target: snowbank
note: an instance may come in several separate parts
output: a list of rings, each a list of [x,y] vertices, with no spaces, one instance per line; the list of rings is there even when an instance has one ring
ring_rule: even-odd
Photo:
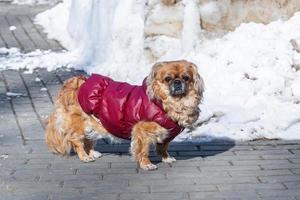
[[[4,48],[0,48],[0,70],[13,69],[27,69],[27,72],[30,73],[36,68],[45,68],[49,70],[49,71],[54,70],[63,66],[68,67],[76,67],[76,63],[78,59],[74,54],[67,52],[57,52],[45,51],[37,50],[33,52],[25,54],[21,53],[19,49],[14,48],[8,49]]]
[[[60,64],[63,59],[65,66],[69,62],[81,67],[90,73],[95,72],[111,76],[118,80],[128,81],[132,83],[140,83],[150,70],[151,64],[160,60],[187,59],[197,64],[199,68],[199,73],[203,76],[206,87],[203,103],[200,107],[202,111],[197,127],[191,132],[187,131],[177,137],[176,140],[201,140],[214,137],[227,137],[239,140],[247,140],[265,137],[269,138],[300,139],[300,71],[296,71],[292,66],[300,63],[300,54],[296,52],[290,42],[291,38],[300,41],[300,13],[296,13],[292,18],[287,21],[278,20],[267,25],[253,23],[243,24],[234,31],[216,39],[208,39],[203,36],[199,25],[198,14],[193,6],[196,1],[184,1],[182,5],[185,11],[181,14],[184,20],[182,37],[178,38],[165,35],[160,35],[144,37],[142,30],[149,28],[142,23],[149,7],[143,7],[143,1],[133,0],[119,0],[118,6],[109,8],[114,10],[117,15],[112,16],[111,11],[103,20],[113,20],[103,26],[111,27],[111,30],[105,29],[103,32],[95,27],[99,25],[93,13],[87,12],[90,20],[84,14],[86,10],[74,9],[78,11],[78,15],[73,12],[70,21],[74,20],[74,26],[58,17],[62,11],[69,16],[66,11],[76,4],[71,5],[66,2],[38,16],[38,22],[44,25],[49,35],[58,39],[67,41],[71,51],[52,57],[53,66],[47,65],[40,65],[52,69]],[[24,66],[31,67],[30,56],[17,54],[7,55],[5,59],[0,60],[0,66]],[[52,55],[51,53],[34,58],[39,60]],[[97,15],[105,14],[101,10],[99,5],[95,3],[95,7],[99,6],[100,11]],[[76,15],[83,21],[78,21],[75,28]],[[109,6],[106,1],[102,1],[103,6]],[[81,24],[86,20],[90,23]],[[207,12],[213,8],[207,7]],[[91,36],[90,30],[95,30]],[[67,29],[72,30],[68,35]],[[83,51],[89,52],[86,56]],[[100,52],[97,48],[102,48]]]

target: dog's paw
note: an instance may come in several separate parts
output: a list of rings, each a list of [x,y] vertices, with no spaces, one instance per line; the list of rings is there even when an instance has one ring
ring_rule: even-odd
[[[87,162],[91,162],[95,161],[95,158],[91,156],[82,156],[84,157],[80,158],[80,160],[87,163]]]
[[[90,157],[92,157],[96,159],[97,158],[103,157],[101,156],[103,155],[99,152],[94,150],[90,150],[90,154],[89,152]]]
[[[169,157],[165,158],[162,158],[162,162],[167,163],[171,163],[176,162],[176,159],[173,157]]]
[[[140,167],[144,170],[151,171],[157,170],[157,166],[151,163],[143,166]]]

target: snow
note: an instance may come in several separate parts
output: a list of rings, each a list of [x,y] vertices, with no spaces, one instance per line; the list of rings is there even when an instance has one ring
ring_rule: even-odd
[[[208,22],[212,22],[215,23],[219,22],[222,17],[222,13],[216,1],[209,1],[200,7],[201,19],[203,19]]]
[[[57,4],[56,6],[48,10],[47,10],[41,14],[37,15],[35,22],[44,26],[44,32],[46,32],[48,37],[49,38],[53,39],[54,38],[58,40],[62,45],[68,49],[74,49],[76,46],[76,37],[73,41],[69,33],[68,29],[68,25],[69,15],[70,15],[69,10],[71,7],[71,0],[67,0],[62,3]],[[80,14],[80,10],[79,9],[76,13]],[[79,25],[82,21],[78,21],[78,27]],[[84,30],[86,29],[82,29],[80,30]],[[70,32],[72,31],[74,30],[70,30]]]
[[[186,0],[176,7],[167,8],[150,0],[146,7],[143,0],[115,0],[107,1],[103,0],[82,2],[78,0],[68,1],[68,0],[39,15],[36,21],[44,26],[49,36],[62,42],[70,51],[66,52],[37,51],[27,54],[22,54],[14,49],[10,50],[0,50],[0,66],[4,69],[26,68],[30,71],[37,67],[44,67],[51,70],[61,66],[66,66],[84,69],[89,73],[99,73],[110,76],[115,79],[132,83],[140,83],[150,71],[152,64],[158,61],[185,59],[192,61],[197,65],[205,83],[204,102],[200,105],[201,115],[194,130],[185,132],[176,137],[177,141],[190,140],[188,141],[209,140],[213,138],[229,138],[237,140],[247,140],[264,138],[300,139],[300,72],[291,67],[300,64],[300,55],[293,47],[290,41],[293,39],[300,44],[300,13],[296,13],[292,18],[287,21],[278,20],[266,25],[254,23],[241,24],[236,30],[218,38],[211,39],[204,36],[200,27],[199,16],[203,17],[212,12],[218,13],[218,8],[212,2],[198,9],[196,0]],[[158,20],[159,16],[152,13],[164,9],[174,10],[183,8],[183,13],[170,17],[172,21],[181,16],[184,20],[181,37],[172,37],[169,34],[146,36],[143,31],[149,29],[145,20]],[[148,19],[149,12],[152,18]]]
[[[1,161],[2,160],[6,160],[8,158],[8,154],[3,154],[1,155],[0,156]]]
[[[189,52],[195,49],[196,46],[198,41],[201,34],[200,17],[199,8],[196,0],[185,0],[184,2],[185,4],[183,29],[182,32],[182,53]]]
[[[12,31],[16,30],[16,27],[15,26],[11,26],[10,25],[9,30]]]
[[[76,56],[68,52],[56,52],[36,50],[32,52],[25,54],[21,53],[18,48],[12,48],[8,49],[4,48],[0,48],[0,70],[13,69],[27,69],[26,73],[30,73],[36,68],[47,68],[50,72],[50,70],[54,70],[58,68],[63,66],[68,67],[76,67],[72,64],[77,60]]]
[[[6,91],[6,96],[11,97],[19,97],[24,95],[21,93],[7,92]]]

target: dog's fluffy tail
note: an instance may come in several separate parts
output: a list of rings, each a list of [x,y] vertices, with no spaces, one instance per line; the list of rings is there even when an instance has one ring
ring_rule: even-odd
[[[70,116],[70,111],[69,111],[71,107],[79,107],[77,96],[78,91],[81,85],[85,82],[86,78],[82,76],[74,77],[67,80],[59,92],[58,96],[55,102],[55,109],[53,113],[49,116],[46,123],[45,138],[46,143],[51,151],[58,154],[65,155],[69,155],[72,146],[70,142],[72,135],[69,130],[65,130],[68,125],[66,125]]]
[[[47,144],[49,149],[54,153],[60,154],[64,156],[69,154],[71,149],[71,145],[68,141],[67,135],[64,134],[64,130],[63,130],[58,127],[60,122],[59,123],[55,113],[53,113],[48,117],[48,121],[47,121],[45,138],[46,144]]]

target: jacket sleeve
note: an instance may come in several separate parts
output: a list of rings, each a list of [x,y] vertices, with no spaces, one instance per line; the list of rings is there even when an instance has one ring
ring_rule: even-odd
[[[174,121],[168,116],[167,115],[164,111],[160,111],[153,117],[153,121],[154,121],[166,129],[167,129],[168,133],[168,135],[164,142],[170,142],[178,135],[184,130],[184,128],[178,124],[178,123]]]

